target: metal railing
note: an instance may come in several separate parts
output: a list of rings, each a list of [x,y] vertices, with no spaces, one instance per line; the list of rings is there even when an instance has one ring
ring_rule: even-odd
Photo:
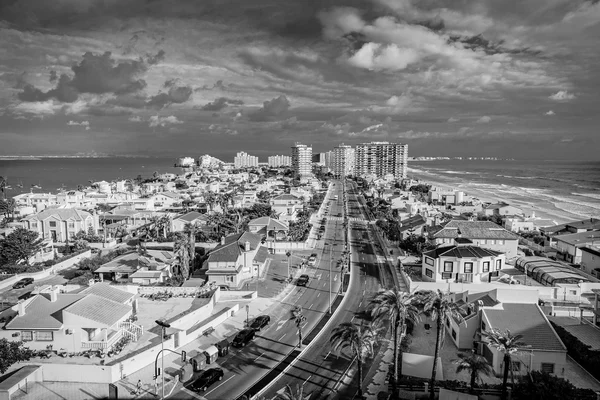
[[[134,341],[136,341],[143,335],[144,331],[143,327],[128,321],[119,322],[118,327],[123,329],[135,335]]]

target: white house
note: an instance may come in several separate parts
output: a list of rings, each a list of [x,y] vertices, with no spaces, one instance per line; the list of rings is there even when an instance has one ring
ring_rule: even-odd
[[[73,236],[80,231],[88,232],[91,227],[96,235],[99,227],[98,214],[91,214],[87,212],[73,208],[60,208],[58,209],[47,209],[36,214],[30,215],[22,219],[21,223],[23,227],[32,231],[38,232],[40,237],[46,239],[50,238],[54,241],[63,242],[69,237]]]
[[[294,221],[296,218],[297,213],[303,209],[303,200],[297,197],[290,194],[282,194],[271,199],[270,202],[273,211],[278,215],[278,219],[285,222]]]

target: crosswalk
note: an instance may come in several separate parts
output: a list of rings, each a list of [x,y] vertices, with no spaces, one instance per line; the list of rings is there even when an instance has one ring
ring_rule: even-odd
[[[352,222],[365,222],[367,221],[363,218],[357,217],[349,217],[349,221]],[[339,217],[335,216],[337,217],[327,217],[327,220],[334,221],[343,221],[343,217]]]

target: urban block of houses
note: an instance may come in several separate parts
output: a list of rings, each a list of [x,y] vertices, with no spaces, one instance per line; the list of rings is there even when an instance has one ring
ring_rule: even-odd
[[[589,245],[594,247],[594,244],[600,244],[600,230],[594,231],[584,231],[576,233],[560,235],[553,238],[555,243],[553,246],[557,251],[557,258],[573,264],[580,264],[582,256],[582,248]]]
[[[262,238],[280,240],[286,240],[288,235],[289,229],[289,224],[270,217],[260,217],[253,220],[249,221],[248,228],[250,232],[256,234],[261,235]]]
[[[523,375],[535,370],[546,372],[560,377],[564,376],[564,371],[567,361],[567,350],[543,312],[538,305],[538,293],[534,291],[517,290],[510,286],[510,289],[495,289],[488,292],[474,293],[466,292],[454,295],[456,301],[460,306],[464,320],[461,324],[455,319],[446,319],[446,330],[453,341],[459,349],[476,349],[476,352],[487,359],[496,375],[502,375],[504,368],[504,354],[488,343],[486,338],[480,333],[496,329],[504,333],[507,329],[514,335],[523,335],[521,340],[525,345],[521,350],[512,356],[512,372],[516,375]]]
[[[203,230],[209,229],[208,226],[208,217],[204,214],[200,213],[196,211],[192,211],[177,217],[172,220],[172,232],[179,232],[184,230],[186,225],[189,224],[195,225],[199,227]]]
[[[490,204],[483,207],[482,214],[487,216],[498,215],[502,216],[517,215],[522,215],[523,211],[521,208],[515,207],[503,202],[499,202],[501,203]]]
[[[73,208],[59,208],[55,209],[47,209],[38,213],[24,217],[21,221],[22,226],[27,229],[38,233],[40,238],[51,239],[55,242],[63,242],[68,238],[72,237],[81,230],[88,232],[89,228],[93,229],[94,233],[98,233],[99,222],[98,215]]]
[[[207,260],[207,274],[209,281],[215,282],[220,285],[227,285],[233,287],[237,287],[245,280],[257,275],[263,267],[267,259],[268,253],[267,247],[261,246],[262,237],[258,234],[248,232],[244,232],[239,234],[230,235],[221,239],[221,243],[211,251]]]
[[[455,238],[455,246],[441,246],[429,251],[423,253],[422,268],[422,275],[425,280],[436,282],[452,280],[456,282],[473,283],[490,282],[492,276],[498,276],[498,272],[505,266],[506,259],[503,253],[473,245],[471,240],[464,238]]]
[[[48,207],[58,205],[57,195],[49,193],[25,193],[14,196],[13,198],[18,206],[28,207],[33,207],[37,213],[38,212],[41,211]]]
[[[47,292],[40,293],[18,304],[11,309],[2,313],[3,317],[9,320],[0,331],[0,336],[10,341],[24,341],[26,346],[34,350],[45,350],[50,347],[56,351],[77,352],[88,350],[109,350],[117,341],[126,336],[136,341],[142,333],[142,328],[127,321],[133,312],[134,294],[114,288],[107,284],[97,283],[76,294],[61,293],[58,286],[51,287]]]
[[[304,203],[302,199],[290,194],[282,194],[271,199],[270,202],[273,211],[276,213],[279,220],[287,222],[296,220],[297,213],[303,209],[303,205]]]
[[[151,195],[149,199],[152,203],[153,209],[161,209],[173,207],[173,205],[177,203],[181,203],[182,199],[181,196],[176,193],[172,192],[162,192]]]
[[[136,250],[122,255],[99,267],[94,273],[94,277],[101,281],[111,281],[123,283],[132,283],[142,285],[148,285],[160,283],[173,276],[173,267],[176,262],[176,260],[171,252],[155,250],[146,250],[142,256]]]
[[[455,239],[460,237],[470,239],[473,243],[476,246],[500,252],[505,254],[507,259],[511,259],[517,256],[518,236],[490,221],[469,221],[451,220],[444,227],[431,235],[430,239],[433,244],[438,245],[453,245]]]
[[[597,230],[600,230],[600,219],[596,218],[584,219],[586,220],[575,221],[557,225],[551,225],[544,227],[540,227],[540,233],[548,237],[552,237],[554,236],[574,233],[578,233]]]

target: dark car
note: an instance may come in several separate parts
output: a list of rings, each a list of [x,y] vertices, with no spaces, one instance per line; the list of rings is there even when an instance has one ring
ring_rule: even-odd
[[[309,256],[311,257],[315,257],[316,258],[317,257],[317,253],[313,253]]]
[[[309,281],[309,276],[305,274],[304,274],[300,276],[297,281],[297,286],[307,286],[307,285]]]
[[[218,381],[222,380],[224,375],[224,371],[220,368],[212,368],[203,372],[190,386],[191,389],[195,391],[205,391],[209,386]]]
[[[35,279],[31,278],[24,278],[12,285],[13,289],[18,289],[23,288],[33,283]]]
[[[232,343],[233,347],[243,347],[246,345],[254,338],[255,334],[255,330],[253,329],[247,328],[249,329],[244,329],[237,334],[234,339]]]
[[[266,315],[263,315],[256,317],[250,326],[250,328],[255,329],[253,330],[259,331],[270,323],[270,316]]]

